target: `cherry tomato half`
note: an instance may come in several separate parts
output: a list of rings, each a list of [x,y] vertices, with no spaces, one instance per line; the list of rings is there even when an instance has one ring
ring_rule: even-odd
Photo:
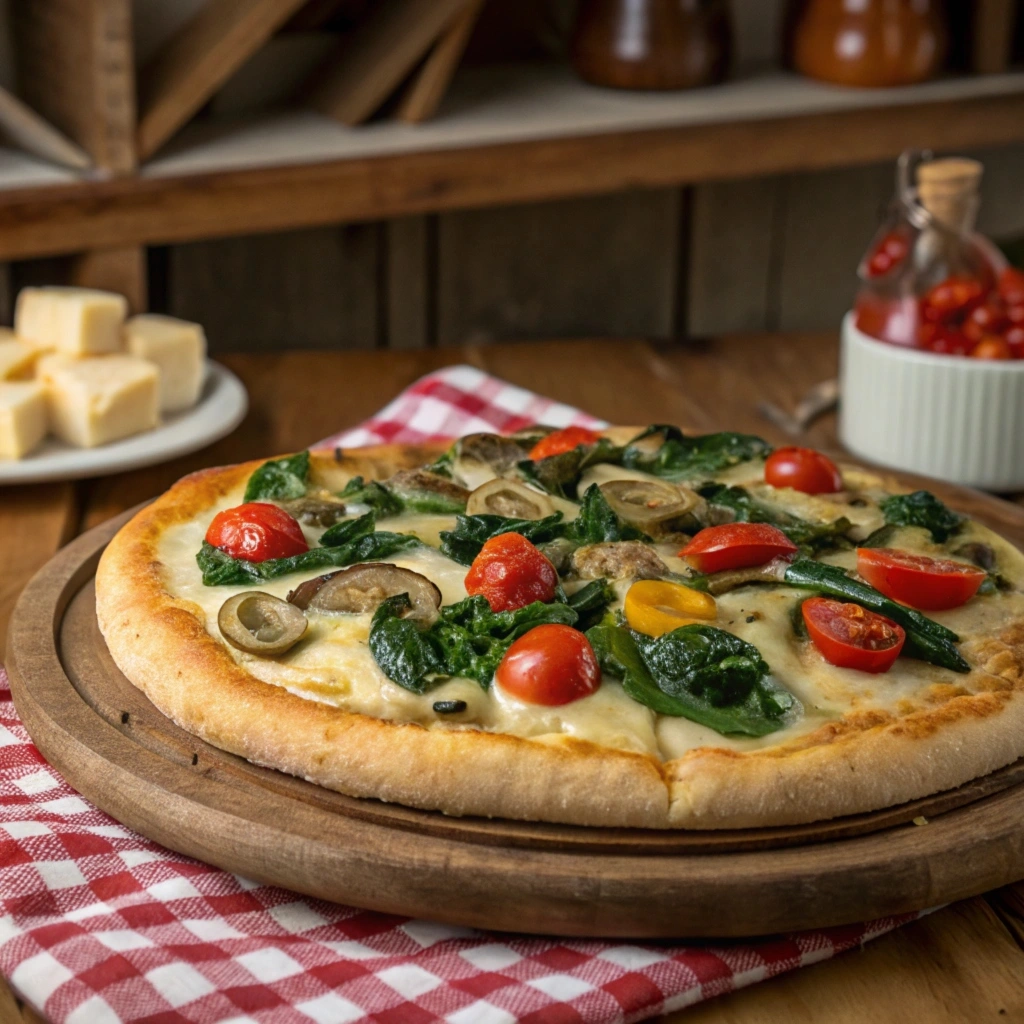
[[[936,354],[963,356],[969,355],[973,349],[976,343],[955,327],[951,328],[941,324],[924,323],[920,327],[920,337],[928,339],[924,346]]]
[[[1013,267],[1006,267],[1001,273],[998,284],[998,290],[1001,297],[1008,306],[1024,305],[1024,270]]]
[[[949,277],[929,290],[921,299],[921,311],[924,319],[937,322],[963,318],[984,299],[986,288],[982,282],[974,278],[953,275]]]
[[[885,275],[894,267],[903,262],[909,250],[907,238],[901,233],[893,231],[883,237],[868,259],[866,269],[868,277],[873,278]]]
[[[990,360],[1004,360],[1013,358],[1013,352],[1007,340],[1003,337],[994,334],[984,336],[973,349],[970,354],[971,358]]]
[[[208,543],[235,558],[252,562],[261,562],[271,559],[295,556],[308,550],[308,544],[298,523],[291,515],[276,505],[263,502],[251,502],[218,513],[211,522],[205,537]]]
[[[1008,329],[1004,335],[1006,341],[1014,358],[1019,359],[1024,358],[1024,325],[1017,325],[1015,324]]]
[[[498,666],[494,677],[503,690],[523,701],[548,706],[563,705],[590,695],[600,687],[601,671],[591,645],[582,632],[562,624],[546,624],[535,627],[513,643]]]
[[[796,545],[778,528],[767,524],[745,523],[731,523],[702,529],[678,554],[688,559],[699,572],[708,573],[756,566],[764,564],[779,556],[789,556],[797,551]]]
[[[809,636],[826,661],[837,666],[872,673],[885,672],[894,664],[905,642],[905,631],[896,623],[859,605],[821,597],[812,597],[803,602],[802,614]]]
[[[555,595],[558,579],[554,566],[528,539],[517,533],[505,533],[489,539],[474,560],[465,578],[466,591],[470,596],[483,595],[494,612],[515,610],[536,601],[549,602]]]
[[[842,490],[843,482],[839,470],[829,458],[814,449],[791,446],[777,449],[768,457],[765,467],[765,481],[775,487],[788,487],[808,494],[834,493]]]
[[[892,599],[919,609],[936,611],[958,607],[973,598],[987,574],[979,568],[955,561],[937,559],[888,548],[857,548],[858,572],[870,585]]]
[[[596,443],[600,435],[594,431],[583,427],[573,426],[552,432],[537,442],[530,451],[529,458],[535,461],[552,456],[569,452],[582,445],[588,445]]]
[[[973,309],[965,321],[962,329],[964,334],[973,341],[978,342],[986,335],[1002,333],[1009,324],[1009,320],[1005,308],[998,299],[991,298],[983,304]]]

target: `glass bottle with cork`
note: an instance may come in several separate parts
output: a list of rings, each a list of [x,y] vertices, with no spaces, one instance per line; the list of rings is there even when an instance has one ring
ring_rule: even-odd
[[[929,349],[940,354],[967,355],[980,339],[970,325],[970,318],[994,289],[1005,262],[998,250],[974,230],[979,204],[983,166],[977,161],[960,157],[923,161],[917,154],[905,153],[898,162],[896,194],[886,217],[857,270],[862,283],[855,303],[855,323],[862,332],[893,344]]]

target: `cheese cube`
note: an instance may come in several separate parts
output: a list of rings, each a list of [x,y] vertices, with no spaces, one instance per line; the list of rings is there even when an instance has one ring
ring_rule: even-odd
[[[72,355],[90,355],[120,351],[122,347],[121,333],[127,313],[127,299],[115,293],[89,289],[65,287],[23,288],[18,296],[15,312],[15,333],[27,341]]]
[[[7,380],[17,380],[31,378],[36,360],[39,354],[38,350],[17,340],[13,332],[5,328],[0,328],[0,381]]]
[[[152,364],[129,355],[113,355],[74,359],[56,354],[44,357],[39,361],[38,374],[46,389],[50,432],[70,444],[81,447],[94,447],[153,428],[159,423],[159,373]]]
[[[45,437],[47,424],[47,411],[44,388],[39,383],[29,381],[25,382],[0,382],[0,459],[20,459],[33,450]]]
[[[133,355],[153,363],[160,372],[160,407],[162,412],[174,412],[189,408],[198,400],[204,379],[206,350],[206,338],[201,325],[167,316],[151,314],[133,316],[126,323],[124,332],[128,351]]]

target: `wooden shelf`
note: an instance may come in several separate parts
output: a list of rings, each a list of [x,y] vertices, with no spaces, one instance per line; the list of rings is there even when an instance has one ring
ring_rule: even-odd
[[[388,120],[350,129],[308,110],[275,112],[256,120],[195,122],[136,175],[101,182],[40,166],[30,174],[29,159],[0,152],[0,260],[92,248],[166,243],[436,211],[860,164],[893,158],[906,146],[941,149],[986,146],[1024,140],[1024,72],[955,78],[893,90],[854,90],[825,86],[779,72],[748,76],[713,89],[675,94],[622,93],[588,87],[561,67],[523,66],[460,72],[435,121],[414,126]]]

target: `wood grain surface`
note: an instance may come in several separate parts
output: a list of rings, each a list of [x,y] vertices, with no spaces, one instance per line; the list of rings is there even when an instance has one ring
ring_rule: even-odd
[[[442,211],[755,176],[794,170],[805,171],[892,159],[905,148],[961,149],[1020,141],[1024,95],[888,106],[882,117],[877,110],[857,110],[650,130],[604,132],[573,137],[478,145],[307,164],[209,172],[182,176],[138,177],[3,191],[0,195],[0,259],[22,258],[125,245],[157,244]]]
[[[419,123],[434,116],[455,73],[471,36],[483,5],[483,0],[468,0],[463,10],[456,15],[419,68],[414,74],[399,100],[396,112],[397,118],[410,123]]]
[[[249,388],[252,409],[239,431],[208,449],[157,468],[79,484],[0,490],[0,635],[14,594],[60,545],[62,533],[100,522],[162,491],[181,475],[193,469],[298,448],[367,417],[418,376],[445,363],[466,362],[600,415],[625,419],[673,419],[707,429],[717,426],[752,430],[779,444],[788,439],[755,414],[754,405],[762,397],[790,409],[812,384],[836,373],[837,349],[834,335],[740,335],[698,345],[652,346],[639,341],[584,341],[418,350],[399,353],[294,353],[224,358]],[[1008,887],[936,913],[859,951],[709,1002],[673,1019],[718,1024],[801,1024],[822,1019],[873,1024],[903,1019],[941,1022],[1024,1019],[1020,1003],[1024,969],[1024,887]],[[803,443],[826,447],[836,445],[833,416],[814,424]],[[8,1016],[3,1005],[2,1024],[37,1024],[40,1018],[28,1009],[23,1016]],[[995,1007],[983,997],[986,992],[1006,993],[1006,1006]],[[345,402],[338,402],[338,381],[345,381]]]
[[[468,0],[395,0],[388,4],[378,4],[342,46],[314,76],[307,101],[314,109],[347,125],[357,125],[371,116],[408,75],[466,5]]]
[[[140,160],[146,160],[170,138],[202,105],[302,4],[305,0],[249,0],[245,4],[234,0],[208,0],[197,15],[169,40],[142,72],[139,83],[140,106],[136,145]]]
[[[90,154],[96,166],[114,174],[129,174],[136,166],[134,135],[136,112],[135,79],[132,46],[131,5],[123,0],[33,0],[9,4],[16,51],[19,91],[28,104]],[[91,248],[88,242],[76,249]]]

